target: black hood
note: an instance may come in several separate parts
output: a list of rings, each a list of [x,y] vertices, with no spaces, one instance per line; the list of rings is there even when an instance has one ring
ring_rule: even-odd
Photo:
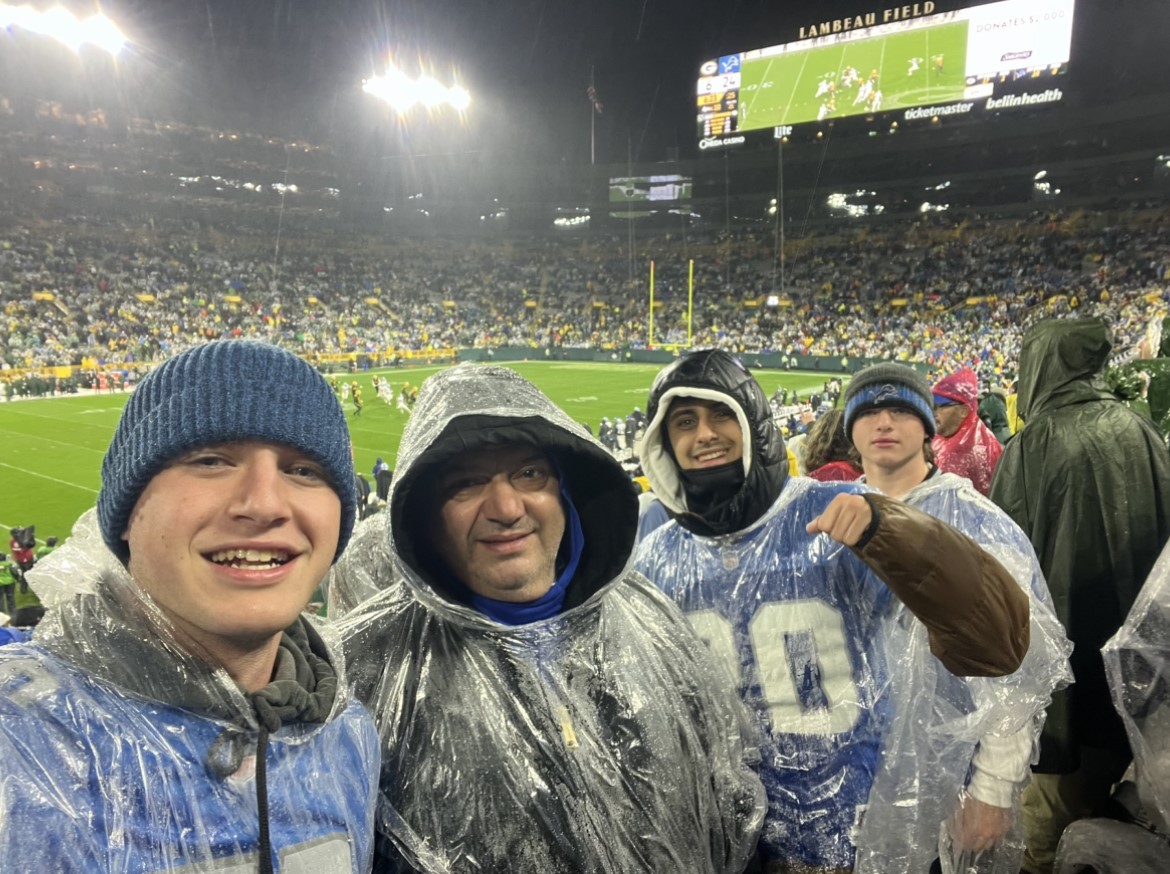
[[[642,466],[656,495],[682,526],[695,533],[708,536],[726,534],[747,528],[761,517],[776,500],[788,476],[787,454],[782,437],[772,420],[771,410],[764,392],[745,366],[734,356],[720,350],[705,350],[687,354],[659,373],[652,387],[648,405],[649,422],[641,447]],[[725,402],[735,411],[744,435],[744,482],[742,488],[731,498],[709,509],[701,516],[690,511],[677,464],[670,450],[665,431],[665,419],[672,401],[678,397],[691,397]]]
[[[1103,380],[1102,375],[1112,349],[1112,331],[1103,319],[1093,318],[1055,318],[1038,321],[1024,333],[1020,355],[1018,412],[1025,421],[1031,421],[1054,409],[1095,400],[1117,400]]]

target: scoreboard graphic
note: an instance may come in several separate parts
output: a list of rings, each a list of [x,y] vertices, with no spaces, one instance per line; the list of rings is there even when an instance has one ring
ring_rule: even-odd
[[[992,3],[852,29],[824,28],[833,32],[794,42],[722,56],[702,64],[696,89],[697,133],[700,140],[835,119],[971,102],[957,108],[964,112],[977,108],[991,110],[1058,101],[1063,96],[1052,80],[1068,71],[1075,0],[1002,0]],[[906,119],[961,112],[939,111],[906,112]],[[873,13],[865,21],[879,19]]]
[[[698,122],[700,138],[719,137],[736,132],[739,128],[738,120],[741,56],[737,54],[722,57],[715,61],[706,62],[701,69],[697,89]]]

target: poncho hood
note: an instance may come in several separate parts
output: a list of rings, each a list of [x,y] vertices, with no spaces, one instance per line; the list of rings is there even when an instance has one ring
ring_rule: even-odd
[[[1055,408],[1093,400],[1113,398],[1101,376],[1112,349],[1111,333],[1105,322],[1098,318],[1051,319],[1038,322],[1025,333],[1021,349],[1018,409],[1020,416],[1027,422]]]
[[[565,600],[565,608],[580,604],[621,574],[631,559],[636,533],[638,505],[635,489],[617,462],[585,430],[517,372],[499,366],[468,363],[438,373],[425,381],[400,443],[395,479],[389,498],[391,538],[399,560],[417,578],[445,598],[458,599],[444,582],[446,574],[440,557],[431,546],[430,477],[458,454],[520,442],[541,448],[553,458],[565,481],[584,533],[584,548]]]

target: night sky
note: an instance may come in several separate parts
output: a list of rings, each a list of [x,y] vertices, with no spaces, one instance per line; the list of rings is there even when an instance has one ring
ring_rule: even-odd
[[[110,0],[103,7],[135,40],[134,55],[122,65],[118,96],[132,113],[167,114],[224,124],[246,124],[261,132],[339,141],[396,121],[359,90],[362,78],[379,71],[388,52],[409,73],[428,67],[440,81],[450,81],[453,70],[473,94],[474,107],[460,134],[449,132],[450,119],[407,118],[416,131],[414,147],[513,151],[521,139],[532,155],[555,161],[588,161],[591,115],[585,91],[593,74],[604,111],[595,121],[598,161],[663,160],[673,146],[684,158],[695,154],[693,88],[699,63],[709,57],[798,39],[799,26],[894,5],[880,2],[761,0],[400,0]],[[1170,3],[1165,0],[1078,0],[1070,81],[1082,102],[1104,101],[1125,94],[1165,88],[1164,76],[1150,72],[1170,41]],[[956,0],[937,0],[936,12],[956,7]]]

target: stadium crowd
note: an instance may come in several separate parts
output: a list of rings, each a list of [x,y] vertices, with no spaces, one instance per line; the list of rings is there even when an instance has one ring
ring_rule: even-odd
[[[644,285],[618,241],[331,247],[292,243],[273,260],[256,241],[135,235],[119,229],[10,231],[0,241],[1,365],[16,374],[73,364],[112,392],[120,365],[161,362],[132,395],[105,461],[97,507],[43,566],[13,534],[9,609],[26,577],[50,610],[32,638],[0,649],[0,699],[9,702],[0,736],[0,777],[33,764],[35,793],[0,810],[0,868],[16,859],[10,822],[76,828],[70,806],[138,792],[127,821],[35,847],[46,866],[83,854],[105,871],[142,858],[163,869],[208,859],[307,853],[321,843],[341,869],[439,871],[656,870],[909,874],[938,870],[1075,872],[1061,833],[1118,802],[1126,765],[1169,732],[1135,723],[1108,687],[1100,648],[1120,629],[1170,532],[1170,460],[1163,435],[1097,381],[1111,360],[1131,357],[1142,339],[1162,356],[1170,235],[1138,214],[1123,227],[1067,216],[803,239],[786,258],[784,292],[771,301],[776,265],[767,239],[645,242],[658,263],[655,343],[685,343],[686,256],[694,255],[701,289],[691,352],[664,368],[642,407],[599,423],[599,442],[515,372],[499,367],[447,368],[413,391],[395,482],[376,480],[385,511],[367,520],[339,400],[362,410],[360,387],[334,383],[276,345],[304,356],[475,347],[638,349],[650,345]],[[140,700],[170,710],[241,758],[255,737],[257,802],[232,794],[222,828],[161,833],[133,817],[182,822],[203,803],[190,780],[247,779],[233,758],[221,773],[205,767],[215,751],[150,741],[171,776],[157,781],[94,728],[110,712],[148,741],[158,735]],[[798,398],[781,388],[770,398],[733,353],[885,360]],[[232,621],[202,599],[208,581],[295,578],[278,611],[244,636],[261,644],[243,661]],[[100,689],[66,739],[42,738],[41,725],[76,709],[24,688],[34,668]],[[149,500],[189,527],[214,576],[199,578],[160,543]],[[56,804],[61,775],[93,766],[126,790],[94,781],[90,796]],[[164,682],[107,669],[158,649]],[[318,584],[328,592],[330,623],[293,617]],[[285,790],[303,780],[323,791],[318,808],[295,813]],[[1018,380],[1023,431],[1015,433],[998,386]],[[348,752],[350,771],[316,761],[331,736]],[[280,418],[304,392],[309,398],[290,444]],[[114,630],[104,667],[91,659],[93,628]],[[1155,871],[1170,855],[1164,822],[1153,821]],[[301,535],[266,540],[287,524],[325,547],[299,554]],[[208,669],[225,668],[176,694],[159,692]],[[282,747],[301,735],[317,739],[295,759]],[[1132,817],[1157,815],[1160,801],[1140,797]],[[222,394],[228,406],[196,417],[191,411]],[[242,586],[259,607],[268,587]],[[635,500],[630,474],[653,491]]]
[[[304,355],[482,347],[637,349],[649,346],[648,261],[656,261],[654,345],[687,343],[687,261],[695,259],[694,345],[740,352],[918,361],[945,372],[969,364],[984,372],[1001,371],[1018,357],[1021,327],[1038,315],[1065,312],[1102,315],[1116,327],[1120,349],[1129,349],[1153,311],[1163,307],[1170,264],[1170,235],[1157,215],[1137,212],[1104,227],[1080,215],[922,224],[909,232],[860,229],[790,242],[783,266],[776,263],[771,237],[745,234],[728,239],[694,240],[668,236],[630,242],[614,239],[458,245],[433,241],[325,243],[289,238],[274,257],[270,238],[191,233],[179,226],[151,230],[105,226],[12,228],[0,234],[0,367],[31,368],[95,361],[112,364],[152,361],[206,339],[240,335],[273,341]]]

